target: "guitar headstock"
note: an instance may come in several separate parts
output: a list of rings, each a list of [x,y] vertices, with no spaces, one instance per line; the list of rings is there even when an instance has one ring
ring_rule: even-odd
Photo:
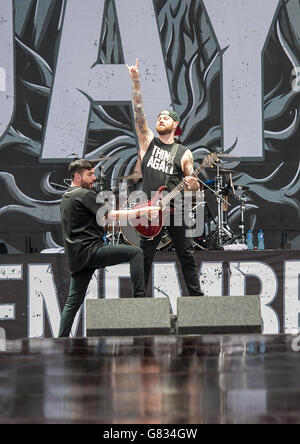
[[[206,168],[207,167],[212,167],[217,163],[219,162],[219,158],[217,153],[212,153],[208,155],[203,159],[202,166]]]

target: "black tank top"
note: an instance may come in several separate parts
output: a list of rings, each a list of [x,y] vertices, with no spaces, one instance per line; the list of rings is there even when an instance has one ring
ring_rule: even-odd
[[[188,149],[182,145],[180,143],[174,159],[171,153],[174,144],[165,144],[160,141],[160,139],[155,137],[151,142],[143,158],[141,166],[142,166],[143,184],[142,189],[147,195],[150,200],[151,196],[151,192],[156,191],[161,186],[166,185],[167,178],[169,177],[167,185],[168,190],[170,191],[182,181],[184,177],[181,166],[181,160],[184,154]]]

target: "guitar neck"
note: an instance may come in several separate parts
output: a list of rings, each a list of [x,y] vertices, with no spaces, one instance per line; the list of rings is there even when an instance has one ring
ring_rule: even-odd
[[[184,180],[183,180],[169,193],[162,199],[162,208],[166,207],[170,202],[173,199],[184,189]],[[189,175],[196,178],[204,167],[202,164],[195,170],[194,170],[192,174]]]

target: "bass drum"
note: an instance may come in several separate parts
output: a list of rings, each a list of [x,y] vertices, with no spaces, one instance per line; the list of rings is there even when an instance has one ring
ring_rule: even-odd
[[[126,243],[135,246],[140,246],[140,235],[137,230],[135,230],[132,226],[128,224],[127,226],[120,226],[120,230]],[[145,200],[144,195],[141,191],[136,191],[130,195],[124,206],[124,208],[130,209],[137,204]],[[156,250],[160,251],[167,247],[167,246],[171,244],[171,239],[168,234],[166,229],[163,228],[163,234],[161,239],[156,249]]]

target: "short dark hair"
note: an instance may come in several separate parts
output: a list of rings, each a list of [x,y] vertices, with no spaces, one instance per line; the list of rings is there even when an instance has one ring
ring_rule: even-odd
[[[90,161],[86,159],[77,159],[73,161],[69,164],[68,171],[69,173],[71,178],[74,179],[76,173],[82,174],[80,173],[85,170],[90,170],[94,168],[94,164]]]

